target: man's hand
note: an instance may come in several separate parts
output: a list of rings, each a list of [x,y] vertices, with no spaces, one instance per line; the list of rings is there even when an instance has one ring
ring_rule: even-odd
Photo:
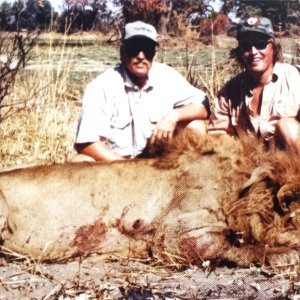
[[[185,126],[189,126],[192,125],[191,129],[197,130],[199,133],[206,134],[206,127],[204,121],[208,116],[208,112],[205,106],[201,103],[191,103],[184,106],[179,107],[175,108],[171,111],[164,115],[153,130],[150,140],[150,144],[164,143],[168,142],[173,138],[175,129],[178,129],[177,125],[182,124]],[[191,123],[196,123],[195,126]]]
[[[150,143],[153,144],[165,143],[169,141],[173,138],[174,132],[176,128],[179,117],[177,110],[172,110],[161,118],[154,129],[153,130],[150,140]]]

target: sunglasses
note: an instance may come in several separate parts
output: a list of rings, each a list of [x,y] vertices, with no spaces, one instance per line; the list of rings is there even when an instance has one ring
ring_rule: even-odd
[[[265,49],[270,42],[269,40],[258,40],[254,41],[241,41],[239,44],[240,49],[244,52],[249,51],[254,47],[258,50],[262,50]]]
[[[125,49],[127,56],[131,58],[136,56],[141,52],[143,52],[146,58],[150,60],[152,60],[156,52],[156,46],[155,44],[151,42],[139,41],[133,41],[135,42],[131,42],[125,43]]]

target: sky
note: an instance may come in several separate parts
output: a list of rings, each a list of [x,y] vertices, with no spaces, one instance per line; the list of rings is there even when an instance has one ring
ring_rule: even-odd
[[[48,2],[50,2],[52,7],[54,8],[54,11],[60,12],[62,9],[63,4],[63,0],[51,0]]]
[[[222,4],[220,0],[214,0],[216,1],[212,1],[210,4],[213,8],[215,11],[219,11],[221,7],[221,3]]]

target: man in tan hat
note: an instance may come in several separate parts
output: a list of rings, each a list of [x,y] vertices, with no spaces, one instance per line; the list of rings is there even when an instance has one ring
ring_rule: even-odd
[[[225,132],[229,134],[238,136],[243,133],[253,133],[262,139],[267,146],[274,140],[277,146],[290,149],[300,154],[300,128],[299,124],[300,92],[300,75],[296,67],[288,64],[281,63],[282,57],[282,53],[280,45],[276,42],[272,25],[269,19],[262,17],[251,17],[239,25],[237,35],[238,46],[231,51],[231,57],[236,59],[243,71],[224,85],[220,91],[215,103],[215,108],[210,117],[210,122],[208,130],[211,133]]]
[[[120,50],[121,64],[102,73],[87,86],[83,99],[82,108],[75,147],[79,154],[74,161],[89,160],[102,160],[109,161],[136,157],[142,154],[147,144],[165,143],[173,137],[177,129],[187,125],[203,133],[204,127],[203,119],[208,118],[209,108],[209,103],[205,93],[189,84],[179,73],[169,66],[154,62],[156,51],[158,46],[157,33],[152,25],[137,21],[126,25]]]

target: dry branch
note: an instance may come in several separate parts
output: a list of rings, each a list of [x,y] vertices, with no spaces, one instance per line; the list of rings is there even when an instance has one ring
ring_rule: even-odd
[[[29,54],[33,47],[36,40],[37,36],[36,34],[27,33],[26,35],[23,35],[18,32],[13,36],[6,32],[0,32],[0,123],[1,121],[1,111],[5,105],[3,103],[4,98],[11,92],[11,89],[15,81],[17,73],[24,67],[30,58]]]

